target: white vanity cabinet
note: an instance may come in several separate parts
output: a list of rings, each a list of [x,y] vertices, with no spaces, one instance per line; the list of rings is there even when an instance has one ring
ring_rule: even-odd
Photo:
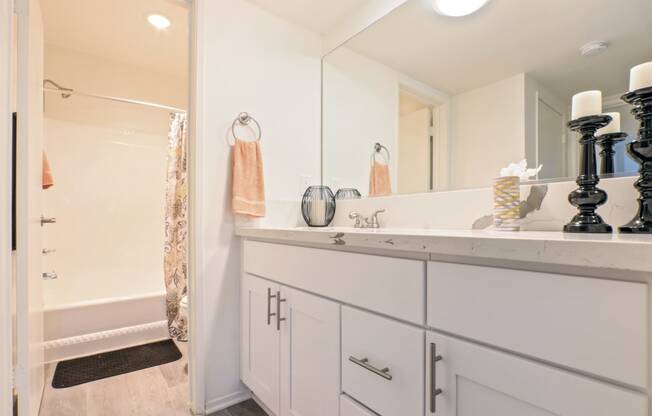
[[[271,411],[278,415],[280,407],[280,332],[277,328],[275,316],[277,305],[274,298],[280,290],[280,285],[246,274],[245,273],[241,282],[241,354],[240,367],[241,379]]]
[[[243,245],[241,363],[242,380],[259,400],[276,416],[649,416],[648,379],[649,283],[622,281],[408,258],[364,254],[246,240]]]
[[[340,306],[336,303],[244,273],[241,285],[241,379],[265,406],[277,416],[332,416],[338,414],[340,390]]]
[[[529,360],[443,335],[430,332],[426,336],[427,361],[426,382],[427,392],[426,415],[447,416],[630,416],[647,416],[647,397],[641,394]]]

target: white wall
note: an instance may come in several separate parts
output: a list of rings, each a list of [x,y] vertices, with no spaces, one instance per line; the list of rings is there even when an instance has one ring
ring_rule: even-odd
[[[453,97],[450,106],[450,189],[459,189],[489,186],[494,178],[498,176],[500,169],[511,163],[520,161],[525,155],[525,132],[524,73]]]
[[[346,48],[340,48],[327,56],[324,60],[323,73],[324,77],[323,106],[324,121],[323,132],[324,137],[323,156],[324,183],[332,188],[333,192],[345,187],[358,189],[362,195],[367,196],[369,191],[370,158],[377,141],[388,148],[390,153],[390,172],[392,179],[392,190],[396,190],[397,174],[399,123],[399,99],[400,85],[395,71]]]
[[[162,110],[75,96],[63,101],[58,94],[46,93],[46,131],[45,146],[54,176],[55,186],[44,192],[44,215],[57,217],[57,223],[44,228],[44,244],[57,252],[45,257],[44,268],[58,272],[58,280],[45,282],[45,303],[48,308],[100,299],[134,297],[163,292],[163,258],[167,136],[169,113]],[[46,45],[45,76],[67,87],[86,92],[119,96],[164,103],[180,107],[186,107],[187,81],[98,57],[80,53],[52,45]]]
[[[243,398],[244,389],[239,380],[239,294],[240,250],[238,238],[234,237],[234,220],[230,208],[230,149],[225,140],[232,121],[240,111],[247,111],[259,121],[263,129],[262,141],[267,199],[298,199],[300,176],[309,174],[315,182],[319,182],[320,148],[320,73],[321,39],[316,35],[292,25],[242,0],[199,0],[195,6],[197,37],[196,109],[195,142],[191,149],[194,181],[192,212],[193,228],[192,272],[196,279],[191,295],[192,312],[198,314],[198,332],[192,335],[192,343],[199,345],[205,356],[196,358],[205,368],[190,370],[204,373],[206,391],[194,392],[192,396],[204,396],[207,410],[213,411]]]
[[[363,56],[343,46],[325,57],[323,68],[324,81],[323,86],[323,161],[324,183],[332,188],[334,192],[339,188],[350,187],[358,189],[364,197],[368,195],[370,166],[374,143],[379,142],[390,150],[390,171],[393,192],[397,192],[397,163],[399,159],[399,122],[400,92],[404,90],[433,105],[441,103],[449,99],[446,95],[395,70]]]

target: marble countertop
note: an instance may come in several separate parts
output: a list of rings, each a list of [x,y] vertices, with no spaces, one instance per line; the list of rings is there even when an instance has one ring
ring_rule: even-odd
[[[394,229],[390,228],[374,229],[360,229],[340,227],[318,228],[299,227],[288,228],[237,227],[236,235],[247,238],[316,245],[331,245],[355,248],[396,250],[434,255],[439,259],[443,256],[448,256],[552,264],[567,266],[629,271],[652,275],[652,235],[600,234],[567,234],[562,232],[534,231],[460,230],[414,229]]]

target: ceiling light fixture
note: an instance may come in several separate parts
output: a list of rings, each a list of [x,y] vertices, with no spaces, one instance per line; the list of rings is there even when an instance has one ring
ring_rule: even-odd
[[[580,51],[581,55],[586,57],[590,56],[594,56],[602,53],[606,51],[609,46],[608,42],[602,41],[594,41],[586,44],[580,47]]]
[[[475,12],[487,4],[490,0],[433,0],[433,6],[436,12],[445,16],[460,17],[469,15]]]
[[[160,14],[151,14],[147,16],[147,18],[148,22],[157,29],[162,30],[168,28],[171,24],[170,20],[166,17]]]

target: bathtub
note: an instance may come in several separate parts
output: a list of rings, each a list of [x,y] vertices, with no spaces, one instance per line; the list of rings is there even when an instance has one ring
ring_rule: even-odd
[[[165,293],[155,293],[140,296],[104,299],[49,307],[44,307],[44,317],[45,361],[49,363],[98,353],[156,341],[168,338],[167,323],[165,304]]]

